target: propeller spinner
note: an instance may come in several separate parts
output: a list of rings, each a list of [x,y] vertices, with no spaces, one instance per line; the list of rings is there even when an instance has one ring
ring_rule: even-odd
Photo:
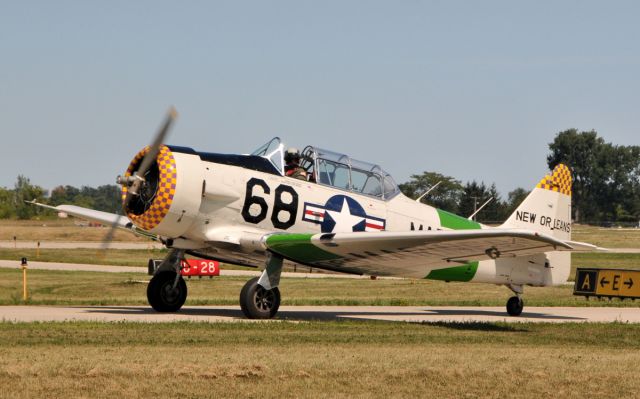
[[[123,177],[118,175],[117,183],[127,188],[126,196],[123,202],[123,208],[124,214],[127,214],[129,205],[133,197],[140,197],[142,192],[146,198],[153,195],[153,188],[149,187],[146,177],[148,174],[173,123],[177,117],[177,112],[173,106],[168,111],[164,122],[149,147],[149,150],[141,161],[137,170],[129,176]]]

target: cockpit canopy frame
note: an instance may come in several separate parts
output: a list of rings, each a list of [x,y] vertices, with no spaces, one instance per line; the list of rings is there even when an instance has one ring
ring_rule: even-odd
[[[302,150],[300,166],[306,170],[311,182],[343,190],[384,200],[388,200],[396,196],[400,191],[394,179],[378,165],[354,159],[344,154],[311,146],[307,146]],[[269,160],[284,177],[284,145],[278,136],[274,138],[253,152],[252,155],[257,155]]]
[[[393,178],[378,165],[354,159],[344,154],[311,146],[307,146],[301,154],[302,160],[301,166],[312,172],[316,183],[364,195],[386,200],[390,199],[399,193],[399,189]]]

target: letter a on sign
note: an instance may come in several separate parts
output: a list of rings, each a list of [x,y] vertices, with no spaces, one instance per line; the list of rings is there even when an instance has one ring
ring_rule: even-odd
[[[589,273],[585,274],[585,277],[582,284],[581,289],[584,290],[589,290],[590,286]]]

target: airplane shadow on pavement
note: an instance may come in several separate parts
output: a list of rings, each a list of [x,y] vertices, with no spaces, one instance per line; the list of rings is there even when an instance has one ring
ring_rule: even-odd
[[[388,321],[437,322],[449,321],[458,322],[497,322],[505,319],[516,320],[534,319],[536,321],[574,321],[585,320],[582,318],[524,311],[520,317],[511,318],[504,312],[486,309],[443,309],[424,307],[423,311],[396,311],[382,310],[378,312],[367,310],[359,311],[357,307],[341,310],[319,308],[315,310],[293,310],[285,308],[279,311],[275,320],[316,321],[331,321],[345,319],[379,320]],[[174,315],[179,316],[174,320],[181,320],[184,315],[184,320],[213,321],[212,319],[246,319],[240,308],[220,307],[185,307],[175,313],[159,313],[148,307],[106,306],[87,306],[85,307],[76,307],[94,315],[105,314],[131,316],[128,320],[136,321],[138,316],[148,317],[154,315],[162,316],[167,315]]]

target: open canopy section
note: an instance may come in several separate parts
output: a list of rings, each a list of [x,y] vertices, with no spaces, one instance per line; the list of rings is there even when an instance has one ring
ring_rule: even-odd
[[[260,156],[269,160],[283,176],[284,172],[284,145],[279,137],[274,137],[269,141],[261,146],[251,153],[251,155]]]

